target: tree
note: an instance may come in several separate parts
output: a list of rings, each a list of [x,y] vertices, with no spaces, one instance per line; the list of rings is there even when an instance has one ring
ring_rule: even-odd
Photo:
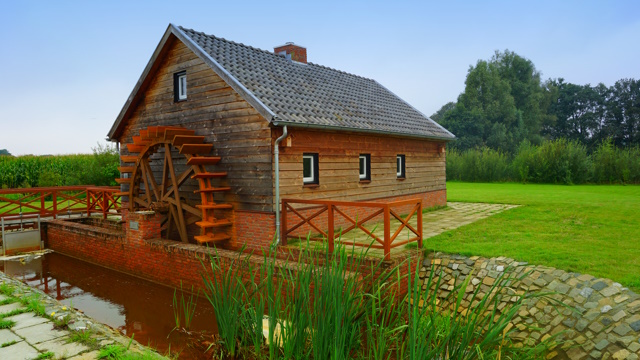
[[[445,115],[447,113],[455,108],[456,104],[455,102],[448,102],[448,103],[444,105],[435,113],[429,117],[433,120],[439,123],[441,122]]]
[[[557,89],[557,100],[551,105],[549,111],[556,117],[556,123],[554,129],[549,133],[552,137],[557,139],[564,138],[577,141],[587,146],[591,146],[602,140],[601,130],[606,109],[606,101],[608,90],[602,83],[593,88],[589,85],[579,85],[567,83],[562,78],[554,81],[554,85]]]
[[[0,156],[11,156],[11,153],[6,149],[0,149]]]
[[[633,79],[622,79],[610,88],[610,96],[607,101],[607,112],[604,120],[603,131],[606,136],[611,138],[616,146],[627,146],[640,145],[640,81]]]

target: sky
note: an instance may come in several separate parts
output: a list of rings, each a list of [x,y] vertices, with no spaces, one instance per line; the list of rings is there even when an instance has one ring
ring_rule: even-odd
[[[478,60],[491,58],[495,51],[508,49],[532,61],[545,78],[563,78],[570,83],[611,85],[621,78],[640,78],[640,1],[449,1],[263,1],[34,1],[22,0],[0,2],[0,20],[5,29],[0,34],[0,65],[4,86],[0,86],[0,149],[7,148],[13,155],[90,153],[98,143],[104,144],[106,136],[167,27],[171,23],[271,51],[273,47],[291,41],[307,47],[309,61],[376,80],[429,116],[449,101],[455,101],[463,90],[467,72]]]

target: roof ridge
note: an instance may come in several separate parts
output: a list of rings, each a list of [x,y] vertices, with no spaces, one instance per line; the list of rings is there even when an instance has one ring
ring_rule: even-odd
[[[214,35],[205,33],[204,32],[186,28],[182,26],[178,25],[178,29],[179,28],[184,31],[191,32],[203,35],[212,38],[217,39],[229,43],[241,46],[267,54],[281,59],[281,56],[271,51],[258,48],[253,46],[238,42]],[[363,79],[370,81],[375,82],[375,80],[364,76],[348,72],[327,66],[311,62],[307,62],[306,64],[321,68],[326,69],[348,75]]]

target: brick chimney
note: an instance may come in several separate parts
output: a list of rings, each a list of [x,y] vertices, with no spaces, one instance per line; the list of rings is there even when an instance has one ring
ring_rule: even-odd
[[[305,47],[297,45],[292,42],[288,42],[283,45],[274,48],[274,53],[279,54],[285,54],[292,59],[291,60],[303,63],[307,63],[307,51]]]

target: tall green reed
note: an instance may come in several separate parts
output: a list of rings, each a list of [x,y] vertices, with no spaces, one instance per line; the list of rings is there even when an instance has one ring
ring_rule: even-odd
[[[190,330],[191,325],[195,312],[200,291],[198,290],[197,294],[194,294],[194,288],[192,284],[190,295],[185,296],[185,292],[180,281],[180,294],[178,297],[178,288],[174,289],[173,302],[173,308],[175,324],[175,329],[183,329],[187,331]]]

